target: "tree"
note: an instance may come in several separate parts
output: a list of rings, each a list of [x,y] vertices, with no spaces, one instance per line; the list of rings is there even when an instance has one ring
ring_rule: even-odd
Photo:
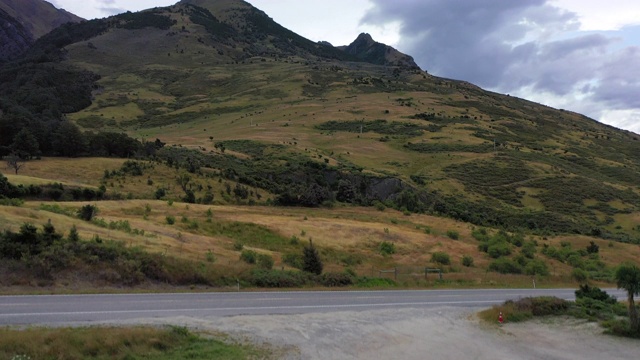
[[[615,276],[617,283],[617,287],[627,290],[628,296],[628,300],[630,323],[631,329],[635,331],[640,331],[640,324],[638,320],[638,315],[636,307],[635,309],[634,295],[640,295],[640,268],[634,264],[627,263],[621,265],[617,268]]]
[[[30,159],[35,156],[39,156],[40,152],[38,140],[36,138],[27,128],[22,128],[14,137],[13,142],[11,146],[13,153],[17,155],[23,159]]]
[[[21,158],[21,157],[13,153],[5,157],[6,163],[7,163],[7,167],[12,168],[15,172],[16,176],[17,175],[19,170],[26,164],[26,161]]]
[[[303,271],[313,273],[317,275],[321,274],[323,269],[323,265],[318,252],[314,246],[311,239],[309,241],[309,246],[305,246],[303,250]]]

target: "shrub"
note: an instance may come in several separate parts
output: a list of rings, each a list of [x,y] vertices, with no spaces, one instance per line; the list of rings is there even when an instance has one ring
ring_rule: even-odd
[[[530,275],[536,275],[545,276],[549,275],[549,272],[547,264],[543,261],[538,259],[534,259],[536,260],[532,260],[526,264],[524,270],[525,274]]]
[[[443,265],[449,265],[451,261],[450,260],[450,255],[444,252],[434,252],[431,258],[431,262]]]
[[[510,259],[506,258],[500,258],[493,261],[489,266],[489,270],[497,272],[504,274],[519,274],[523,272],[521,266]]]
[[[167,224],[171,225],[175,224],[175,217],[173,216],[166,216],[166,220]]]
[[[391,255],[396,253],[395,244],[390,242],[389,242],[384,241],[379,244],[379,252],[383,255],[388,256],[386,255]]]
[[[235,243],[234,241],[233,249],[237,251],[241,251],[242,250],[244,246],[242,242],[238,241],[236,241]]]
[[[448,229],[447,233],[446,233],[448,237],[454,240],[458,240],[459,238],[459,233],[457,231],[449,230]]]
[[[589,298],[609,304],[617,304],[617,297],[609,295],[606,291],[604,291],[597,287],[593,286],[593,287],[587,284],[583,284],[585,285],[580,285],[579,289],[575,291],[576,300],[577,299]]]
[[[345,272],[340,273],[330,272],[322,275],[320,281],[323,286],[331,287],[335,287],[348,286],[353,284],[353,277],[349,274]]]
[[[254,269],[251,273],[249,281],[254,285],[259,287],[276,288],[284,288],[301,287],[311,282],[312,280],[311,275],[307,273],[295,271],[284,271],[260,269]]]
[[[303,260],[301,254],[287,253],[282,256],[282,262],[290,266],[298,269],[302,269],[303,267]]]
[[[215,260],[214,254],[213,254],[211,250],[208,250],[206,254],[206,258],[207,262],[213,263]]]
[[[466,267],[472,267],[474,264],[474,258],[469,255],[464,255],[462,259],[462,265]]]
[[[259,267],[269,270],[273,268],[274,262],[272,256],[265,254],[258,254],[257,257],[256,262]]]
[[[505,242],[499,242],[491,244],[490,244],[487,248],[486,252],[493,258],[499,258],[503,256],[507,256],[511,254],[511,246],[509,243]]]
[[[249,264],[255,264],[257,259],[257,254],[255,251],[251,250],[244,250],[241,252],[240,259],[243,261]]]
[[[585,270],[578,268],[574,268],[571,274],[572,278],[578,282],[583,282],[587,280],[588,278],[588,274]]]
[[[91,221],[98,212],[98,208],[96,206],[89,204],[87,204],[79,209],[77,213],[78,217],[83,220],[87,221]]]

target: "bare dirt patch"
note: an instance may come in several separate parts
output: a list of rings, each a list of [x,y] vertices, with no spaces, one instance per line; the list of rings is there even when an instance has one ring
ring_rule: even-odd
[[[272,315],[194,318],[182,317],[163,319],[139,319],[131,322],[156,325],[169,323],[189,327],[197,330],[228,333],[232,338],[279,348],[278,358],[293,359],[510,359],[633,359],[640,353],[640,341],[617,338],[603,334],[597,324],[565,318],[551,318],[518,324],[506,324],[502,327],[480,323],[474,314],[481,309],[447,307],[433,308],[385,310],[287,315]]]

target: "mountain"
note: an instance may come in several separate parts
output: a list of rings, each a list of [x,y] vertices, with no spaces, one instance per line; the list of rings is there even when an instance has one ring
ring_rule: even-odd
[[[49,32],[55,28],[67,22],[80,22],[82,19],[74,15],[63,10],[59,10],[49,3],[41,0],[0,0],[0,61],[12,60],[16,58],[26,51],[32,45],[36,39]]]
[[[364,61],[380,65],[405,67],[411,69],[420,69],[411,56],[402,53],[387,45],[374,41],[370,35],[366,33],[363,33],[358,36],[356,40],[349,45],[340,48],[346,52]]]
[[[11,16],[4,10],[0,9],[0,61],[12,60],[22,54],[33,44],[34,40],[31,34],[21,23]]]
[[[268,15],[243,1],[184,0],[176,5],[63,26],[38,39],[19,67],[32,60],[33,82],[25,83],[24,68],[5,72],[0,92],[5,120],[0,127],[8,134],[0,145],[9,149],[21,129],[16,118],[35,124],[43,117],[51,121],[33,131],[44,155],[59,155],[51,135],[67,120],[87,131],[121,131],[140,139],[157,139],[170,145],[154,154],[162,161],[194,173],[207,174],[268,193],[269,204],[305,206],[339,203],[362,205],[385,204],[410,214],[427,212],[479,225],[540,234],[586,234],[630,242],[639,241],[637,220],[640,215],[640,190],[636,184],[640,168],[640,135],[607,126],[579,114],[488,91],[466,82],[436,77],[420,70],[410,58],[364,34],[344,48],[313,42],[277,24]],[[202,184],[194,190],[183,188],[190,202],[205,198],[208,188]],[[230,187],[221,201],[233,204]]]
[[[52,4],[43,0],[0,0],[0,9],[2,10],[22,24],[34,40],[38,38],[65,23],[70,22],[81,22],[83,19],[64,10],[55,8]]]

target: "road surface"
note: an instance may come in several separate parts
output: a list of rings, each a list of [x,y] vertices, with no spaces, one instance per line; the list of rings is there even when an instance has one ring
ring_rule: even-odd
[[[490,306],[511,299],[533,296],[553,296],[570,300],[574,299],[574,289],[475,289],[473,290],[415,290],[393,291],[316,291],[205,293],[73,295],[48,295],[0,296],[0,326],[9,325],[61,325],[69,323],[84,323],[89,324],[117,320],[128,320],[142,318],[167,318],[179,316],[199,317],[222,317],[240,315],[301,314],[346,311],[364,311],[378,309],[421,308],[439,306],[454,306],[467,307]],[[625,292],[607,288],[607,292],[621,299],[627,298]]]

